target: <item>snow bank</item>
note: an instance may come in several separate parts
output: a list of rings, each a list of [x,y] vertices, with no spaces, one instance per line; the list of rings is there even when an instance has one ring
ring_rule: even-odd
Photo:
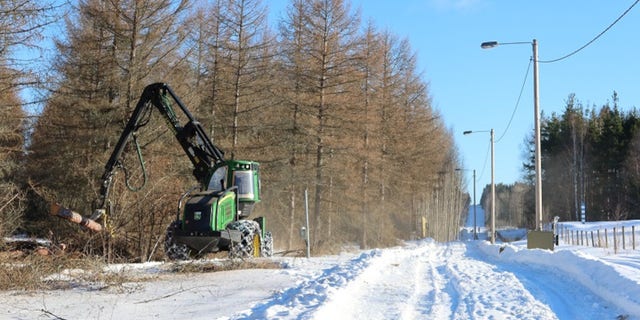
[[[579,249],[550,251],[538,249],[527,249],[521,246],[506,244],[492,245],[487,242],[478,242],[478,249],[498,263],[516,263],[530,266],[537,266],[576,282],[592,291],[592,293],[628,312],[635,317],[640,317],[640,283],[637,276],[637,269],[632,269],[627,272],[622,271],[611,263],[611,258],[604,260]],[[636,254],[635,261],[640,258]]]

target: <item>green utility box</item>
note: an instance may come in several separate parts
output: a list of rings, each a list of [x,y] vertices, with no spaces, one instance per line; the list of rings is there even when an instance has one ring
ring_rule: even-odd
[[[536,231],[532,230],[527,232],[527,249],[541,249],[554,250],[554,233],[551,231]]]

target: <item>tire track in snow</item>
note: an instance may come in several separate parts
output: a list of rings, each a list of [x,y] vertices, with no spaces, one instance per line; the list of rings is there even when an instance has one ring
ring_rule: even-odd
[[[451,257],[446,264],[446,270],[442,272],[450,275],[452,284],[460,296],[460,300],[453,310],[453,319],[557,319],[549,307],[539,301],[530,293],[526,289],[514,274],[497,269],[495,265],[468,256],[466,244],[460,243],[452,243],[447,246],[452,252]]]
[[[324,270],[319,276],[303,281],[297,286],[285,290],[277,294],[271,299],[265,302],[257,304],[247,311],[241,312],[231,317],[221,319],[309,319],[310,313],[314,311],[326,300],[328,296],[332,295],[335,289],[343,286],[350,281],[368,267],[372,259],[381,254],[381,250],[370,250],[359,255],[359,256],[344,263]]]
[[[440,304],[442,298],[436,294],[438,284],[434,281],[423,281],[426,279],[432,279],[438,274],[435,270],[436,266],[432,263],[434,252],[439,251],[435,246],[426,252],[426,256],[419,259],[426,263],[416,263],[417,266],[413,275],[413,279],[415,286],[410,299],[402,313],[402,319],[414,318],[419,314],[423,314],[434,311],[432,307]],[[427,305],[421,305],[420,302],[425,296],[432,302]]]
[[[337,290],[314,314],[314,319],[399,319],[403,317],[403,313],[411,313],[416,303],[424,290],[423,285],[424,263],[416,263],[417,260],[422,260],[429,251],[433,250],[437,246],[432,245],[412,246],[384,250],[382,254],[372,260],[370,266],[344,287]]]
[[[428,252],[428,256],[423,261],[429,271],[416,281],[422,282],[428,289],[424,290],[420,293],[416,293],[414,304],[412,308],[412,312],[403,314],[403,319],[416,319],[421,317],[431,319],[446,319],[451,317],[451,310],[452,300],[457,298],[457,294],[453,296],[451,290],[447,290],[449,279],[442,273],[442,269],[444,262],[450,255],[442,246],[437,246],[433,250]]]
[[[426,265],[427,271],[420,281],[428,286],[428,290],[423,290],[422,296],[417,299],[412,312],[403,314],[402,319],[547,319],[554,319],[552,312],[545,306],[528,293],[513,275],[493,272],[494,267],[488,264],[466,256],[466,247],[462,243],[439,244],[424,260],[418,260]]]
[[[511,273],[498,270],[491,264],[466,256],[466,246],[461,243],[439,244],[431,243],[421,243],[416,247],[411,246],[400,249],[384,250],[382,254],[371,261],[369,267],[342,288],[337,288],[336,292],[312,315],[314,319],[492,319],[557,319],[549,307],[539,301],[525,289],[522,283]]]

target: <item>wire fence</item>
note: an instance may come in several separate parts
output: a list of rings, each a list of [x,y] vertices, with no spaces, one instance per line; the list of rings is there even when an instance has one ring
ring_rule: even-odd
[[[582,230],[574,229],[560,224],[558,227],[558,236],[566,245],[586,246],[609,249],[613,249],[615,253],[628,250],[636,250],[640,249],[640,245],[638,242],[640,239],[640,226],[622,226],[609,228],[605,228],[593,230]]]

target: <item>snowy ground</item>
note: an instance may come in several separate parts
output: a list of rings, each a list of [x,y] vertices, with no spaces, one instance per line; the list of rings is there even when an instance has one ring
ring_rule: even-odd
[[[153,263],[112,267],[120,271],[154,277],[151,281],[128,283],[118,287],[79,288],[70,290],[27,292],[0,292],[0,319],[206,319],[519,319],[640,319],[640,251],[613,255],[609,250],[570,246],[561,243],[554,251],[526,249],[526,241],[492,245],[485,240],[438,243],[427,239],[408,243],[397,248],[368,250],[326,257],[302,258],[277,258],[285,268],[274,270],[242,270],[211,273],[177,274],[169,272],[166,263]]]

